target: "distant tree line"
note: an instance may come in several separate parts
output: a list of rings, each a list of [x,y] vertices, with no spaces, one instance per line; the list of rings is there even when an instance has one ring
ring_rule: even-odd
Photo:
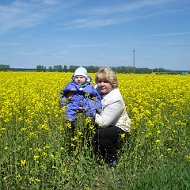
[[[115,72],[120,73],[135,73],[142,74],[157,73],[164,74],[162,73],[172,74],[176,74],[184,72],[188,72],[186,71],[177,71],[167,70],[163,68],[157,68],[153,69],[147,68],[139,68],[128,66],[118,66],[114,67],[111,67]],[[65,65],[64,66],[60,65],[49,66],[48,68],[44,66],[40,65],[39,64],[36,68],[36,71],[40,72],[44,71],[43,72],[47,71],[50,72],[74,72],[78,66],[74,65],[69,66]],[[95,66],[84,66],[88,71],[89,73],[93,73],[97,72],[97,70],[101,67]]]
[[[10,66],[8,65],[6,65],[0,64],[0,71],[9,71],[10,70]]]
[[[53,72],[73,72],[80,66],[72,65],[68,67],[67,65],[61,66],[63,65],[56,65],[52,66],[54,67],[50,66],[48,68],[45,66],[41,65],[37,65],[36,70],[36,71],[43,72],[41,71],[46,72],[44,71]],[[83,66],[89,71],[87,72],[93,73],[97,71],[99,67],[91,66]]]
[[[12,68],[8,65],[6,65],[0,64],[0,71],[21,71],[46,72],[74,72],[78,66],[74,65],[69,66],[65,65],[64,66],[60,65],[56,65],[47,67],[42,65],[37,65],[36,68],[31,69],[25,68]],[[167,70],[163,68],[156,68],[152,69],[148,68],[139,68],[128,66],[118,66],[114,67],[110,67],[116,72],[119,73],[128,73],[147,74],[151,73],[162,74],[189,74],[190,72],[190,71],[183,71],[181,70],[177,71],[171,70]],[[97,66],[84,66],[88,71],[90,73],[95,73],[100,68]]]

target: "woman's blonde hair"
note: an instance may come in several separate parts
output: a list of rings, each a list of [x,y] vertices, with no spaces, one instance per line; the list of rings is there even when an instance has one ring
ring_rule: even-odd
[[[96,74],[95,79],[96,85],[98,82],[99,81],[108,81],[110,83],[113,88],[117,88],[118,86],[118,82],[116,74],[111,68],[107,67],[103,67],[99,68],[99,69]]]

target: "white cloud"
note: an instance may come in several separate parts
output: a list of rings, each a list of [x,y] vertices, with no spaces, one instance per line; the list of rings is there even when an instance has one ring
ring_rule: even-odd
[[[70,1],[66,0],[16,0],[9,4],[0,5],[0,35],[4,34],[9,31],[15,28],[20,28],[33,27],[37,26],[46,21],[53,18],[55,20],[59,17],[59,21],[57,24],[63,23],[60,29],[77,28],[92,28],[113,25],[117,24],[124,23],[134,20],[152,16],[156,14],[162,14],[172,10],[174,8],[170,8],[171,4],[179,3],[179,0],[159,0],[155,1],[151,0],[144,0],[132,1],[129,3],[121,0],[119,4],[118,1],[111,1],[115,3],[111,7],[109,1],[98,1],[91,7],[88,0],[74,0]],[[187,1],[183,0],[182,3]],[[88,6],[85,6],[87,2]],[[55,16],[56,14],[57,18]]]
[[[176,36],[185,36],[190,35],[190,32],[181,32],[179,33],[169,33],[155,34],[151,36],[154,36],[159,37],[163,37]]]
[[[171,3],[175,4],[180,2],[176,0],[159,0],[155,1],[151,0],[142,0],[140,1],[133,1],[130,3],[123,1],[123,3],[117,3],[117,1],[115,5],[110,6],[109,2],[108,1],[108,5],[97,6],[92,8],[91,7],[83,9],[79,9],[74,12],[72,16],[69,20],[64,20],[63,28],[61,29],[80,28],[92,28],[112,25],[124,23],[135,20],[140,19],[142,19],[155,16],[155,15],[159,15],[168,13],[172,13],[178,11],[182,11],[177,6],[177,9],[172,6],[171,7]]]
[[[65,2],[60,0],[37,0],[27,1],[21,0],[17,0],[10,4],[0,5],[0,35],[1,35],[15,28],[21,28],[32,27],[40,24],[46,20],[47,19],[51,18],[55,13],[68,8],[72,6],[74,6],[77,1],[73,1],[72,3]]]

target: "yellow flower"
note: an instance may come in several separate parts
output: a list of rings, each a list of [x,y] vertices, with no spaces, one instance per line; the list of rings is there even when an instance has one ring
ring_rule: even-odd
[[[37,178],[36,177],[35,182],[37,182],[37,183],[41,182],[41,180]]]
[[[83,133],[79,131],[78,134],[78,136],[82,136]]]
[[[66,124],[66,128],[67,128],[71,129],[72,125],[71,126],[71,122],[67,122]]]
[[[90,117],[86,117],[85,120],[86,124],[90,124],[92,122],[92,118]]]
[[[20,165],[23,166],[26,164],[26,160],[22,160],[21,158],[20,163]]]
[[[50,148],[50,145],[48,144],[46,144],[45,148],[48,149]]]
[[[28,129],[26,128],[21,128],[21,131],[26,131]]]
[[[0,128],[0,134],[2,132],[3,134],[6,130],[6,128],[2,128],[4,127]]]
[[[35,161],[39,159],[41,157],[37,155],[36,154],[33,158]]]
[[[185,158],[189,163],[190,161],[190,155],[186,155]]]
[[[19,174],[17,174],[16,178],[20,179],[21,177],[21,175]]]
[[[126,135],[124,133],[122,134],[121,135],[121,139],[124,139]]]
[[[42,152],[43,157],[47,157],[47,153],[46,152]]]
[[[158,139],[154,142],[159,143],[162,141],[159,139]]]

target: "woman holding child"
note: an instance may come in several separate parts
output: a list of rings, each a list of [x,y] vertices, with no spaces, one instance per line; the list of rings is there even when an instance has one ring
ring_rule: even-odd
[[[75,72],[73,76],[73,81],[67,85],[61,93],[61,97],[60,102],[61,106],[67,106],[66,113],[67,119],[73,123],[76,119],[77,110],[80,110],[84,111],[87,117],[93,117],[94,119],[96,130],[93,139],[93,147],[96,154],[100,154],[103,158],[111,167],[115,166],[118,160],[118,153],[123,141],[121,137],[126,135],[130,130],[130,119],[128,116],[122,96],[118,88],[118,81],[115,72],[111,68],[105,67],[100,68],[96,74],[95,79],[96,85],[95,89],[88,81],[88,77],[86,69],[80,66]],[[93,90],[93,96],[98,97],[94,104],[92,104],[90,99],[86,99],[90,102],[86,105],[85,93],[91,93]],[[67,97],[71,92],[73,93],[71,97]],[[78,83],[79,78],[83,82]],[[84,106],[89,105],[87,110]],[[91,90],[89,92],[89,86]]]
[[[95,76],[96,88],[101,96],[102,110],[100,113],[95,113],[95,123],[97,127],[93,140],[93,144],[95,152],[100,154],[111,167],[115,166],[117,162],[119,149],[120,149],[122,144],[121,137],[126,135],[130,130],[130,119],[128,116],[122,96],[118,88],[118,81],[115,72],[111,68],[105,67],[106,68],[101,67],[98,71]]]

